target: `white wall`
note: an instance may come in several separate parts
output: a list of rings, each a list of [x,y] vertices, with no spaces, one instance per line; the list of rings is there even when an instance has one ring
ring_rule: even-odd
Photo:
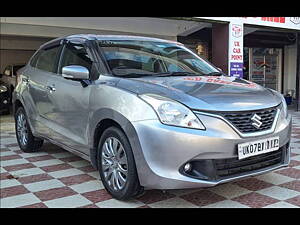
[[[286,92],[289,88],[290,89],[296,90],[296,58],[297,54],[296,50],[296,45],[291,45],[289,46],[285,46],[284,53],[284,94],[286,94]]]

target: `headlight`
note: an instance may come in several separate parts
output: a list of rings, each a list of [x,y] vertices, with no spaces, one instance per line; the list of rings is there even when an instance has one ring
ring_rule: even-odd
[[[0,86],[0,93],[6,92],[8,90],[6,86]]]
[[[269,90],[275,95],[279,96],[281,99],[282,104],[281,105],[281,112],[283,116],[283,118],[287,118],[288,116],[288,112],[287,105],[286,101],[284,97],[281,93],[278,92],[273,90],[274,89],[268,88],[268,90]]]
[[[281,98],[282,102],[282,109],[281,109],[285,119],[286,118],[288,117],[288,113],[287,104],[285,99],[283,95],[281,94],[279,94]]]
[[[144,95],[140,95],[141,98],[153,107],[162,123],[167,125],[183,127],[190,128],[205,130],[204,126],[201,122],[190,109],[183,105],[178,102],[172,100],[158,95],[150,94],[146,94]]]

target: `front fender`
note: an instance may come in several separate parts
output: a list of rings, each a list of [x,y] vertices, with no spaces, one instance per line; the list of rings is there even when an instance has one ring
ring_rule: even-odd
[[[152,107],[141,99],[136,94],[114,86],[109,84],[108,82],[103,82],[96,85],[91,92],[90,101],[90,110],[89,121],[87,130],[87,134],[90,151],[90,155],[91,161],[94,166],[97,164],[96,161],[97,150],[94,144],[94,135],[98,124],[105,119],[110,119],[119,124],[127,136],[132,149],[136,164],[137,167],[142,166],[145,162],[142,151],[136,131],[132,123],[136,121],[153,120],[157,120],[158,118]]]
[[[105,108],[104,109],[100,109],[95,112],[93,117],[91,119],[91,126],[89,130],[89,137],[91,137],[89,141],[90,149],[90,159],[92,164],[96,169],[97,167],[97,148],[94,144],[94,135],[98,124],[102,121],[106,119],[108,119],[112,120],[120,125],[122,129],[125,133],[128,139],[132,149],[137,169],[138,168],[142,168],[146,166],[147,164],[143,155],[141,145],[139,141],[138,136],[136,130],[130,121],[124,116],[120,113],[111,109]],[[137,170],[139,178],[142,176],[143,170]]]

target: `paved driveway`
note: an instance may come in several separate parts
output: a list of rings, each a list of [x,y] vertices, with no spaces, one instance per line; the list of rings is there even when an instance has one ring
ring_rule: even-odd
[[[300,113],[293,113],[293,136],[291,145],[292,149],[292,155],[290,166],[273,172],[235,182],[224,184],[216,187],[203,189],[181,190],[175,190],[164,192],[156,190],[147,191],[145,195],[135,200],[124,202],[113,199],[105,190],[99,178],[98,172],[94,170],[88,162],[64,150],[49,143],[45,143],[41,151],[37,153],[23,153],[18,147],[15,135],[12,117],[8,116],[1,116],[1,151],[0,190],[1,194],[0,207],[100,207],[141,207],[145,208],[150,207],[182,207],[180,208],[206,207],[300,207]]]

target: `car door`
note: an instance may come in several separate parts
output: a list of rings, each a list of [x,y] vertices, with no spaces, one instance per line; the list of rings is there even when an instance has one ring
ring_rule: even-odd
[[[53,45],[45,47],[39,50],[31,63],[28,67],[23,73],[22,77],[22,81],[27,88],[28,91],[23,91],[22,95],[25,103],[28,115],[31,119],[33,127],[37,133],[41,134],[50,138],[53,134],[49,128],[47,121],[49,120],[49,114],[52,110],[48,95],[49,90],[47,86],[48,80],[54,73],[57,68],[55,68],[55,64],[57,66],[58,55],[60,51],[60,47],[59,43],[53,46]]]
[[[82,40],[78,40],[72,40],[65,44],[62,50],[60,61],[57,74],[50,76],[47,85],[50,90],[48,93],[51,109],[49,106],[49,119],[51,122],[51,127],[55,135],[55,140],[74,149],[82,152],[88,154],[88,144],[87,131],[89,112],[89,104],[90,86],[83,86],[81,82],[77,80],[67,79],[62,76],[62,69],[64,66],[77,65],[86,67],[91,72],[92,60],[90,55]]]

